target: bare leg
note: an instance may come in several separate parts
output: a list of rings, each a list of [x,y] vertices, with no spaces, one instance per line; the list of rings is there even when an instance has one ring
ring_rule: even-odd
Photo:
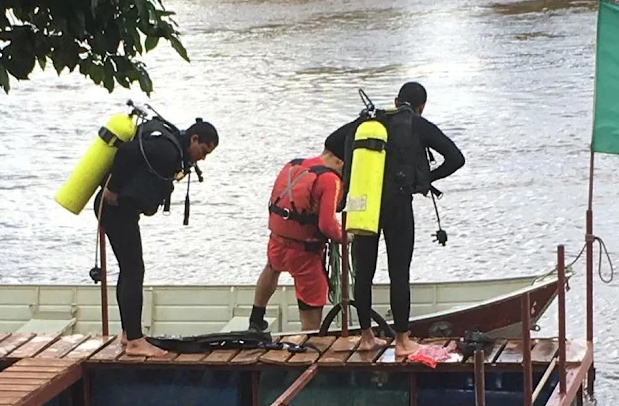
[[[277,289],[280,272],[275,270],[274,270],[268,262],[260,275],[256,285],[254,301],[254,306],[259,307],[266,307],[271,297]]]
[[[416,351],[420,346],[419,344],[412,341],[409,336],[408,331],[403,333],[396,333],[395,348],[395,355],[399,357],[400,356],[406,356]]]
[[[280,272],[273,269],[268,261],[258,279],[255,290],[254,303],[250,317],[250,329],[258,329],[263,331],[269,328],[264,319],[267,304],[277,288]]]
[[[144,337],[137,339],[128,341],[127,346],[125,350],[125,354],[131,356],[159,357],[164,357],[168,352],[153,345],[148,343]]]
[[[322,314],[323,308],[322,307],[309,310],[300,310],[299,313],[301,324],[302,331],[319,330],[322,319]]]
[[[122,331],[121,340],[121,344],[122,346],[126,346],[128,341],[127,340],[127,334],[125,330]]]
[[[386,346],[387,344],[386,340],[381,339],[376,337],[375,336],[371,328],[367,329],[363,329],[361,333],[361,339],[357,351],[367,351]]]

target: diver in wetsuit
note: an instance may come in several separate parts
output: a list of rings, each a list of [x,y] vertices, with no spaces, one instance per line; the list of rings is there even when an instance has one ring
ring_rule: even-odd
[[[94,209],[109,240],[120,267],[116,293],[122,325],[122,344],[126,346],[126,355],[157,357],[164,356],[167,352],[152,345],[143,337],[141,325],[143,283],[145,271],[142,250],[139,220],[141,214],[154,215],[164,202],[169,203],[170,195],[173,189],[172,180],[179,174],[186,174],[191,165],[203,159],[217,147],[219,139],[216,129],[209,123],[199,119],[182,134],[155,118],[142,124],[135,139],[129,142],[121,144],[116,154],[107,184],[96,196]],[[139,141],[140,134],[144,136],[142,145]]]
[[[372,236],[356,235],[352,248],[356,274],[355,278],[354,297],[362,333],[358,350],[363,351],[386,345],[385,341],[375,337],[371,329],[372,281],[376,270],[378,246],[381,228],[384,235],[388,260],[388,269],[390,280],[390,301],[396,335],[395,348],[396,355],[401,356],[414,352],[418,346],[410,339],[408,323],[410,310],[410,298],[409,275],[414,243],[414,221],[412,205],[412,194],[427,192],[432,182],[447,177],[463,166],[465,162],[464,156],[455,144],[435,125],[421,116],[427,100],[427,93],[423,86],[416,82],[408,82],[402,86],[395,101],[396,108],[408,104],[414,111],[412,118],[412,131],[417,132],[425,160],[419,167],[412,152],[387,150],[382,200],[378,234]],[[335,131],[342,137],[346,137],[347,151],[345,174],[345,182],[350,178],[352,143],[356,129],[364,119],[361,117]],[[430,172],[426,151],[427,147],[443,155],[444,160],[443,164]],[[408,179],[409,174],[402,175],[411,167],[421,168]],[[394,137],[390,133],[388,145]],[[389,173],[395,169],[398,173]]]

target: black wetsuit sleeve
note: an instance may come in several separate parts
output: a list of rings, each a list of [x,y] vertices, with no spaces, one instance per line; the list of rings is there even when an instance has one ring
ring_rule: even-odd
[[[443,156],[444,162],[430,173],[430,183],[449,176],[462,167],[465,163],[465,159],[462,153],[452,140],[448,137],[434,124],[421,117],[422,132],[421,130],[422,141],[425,147],[429,148],[437,152]]]
[[[108,189],[114,193],[118,193],[126,182],[135,172],[141,166],[146,166],[139,144],[136,139],[134,141],[121,145],[116,153],[111,173],[112,177],[108,185]],[[152,168],[163,177],[172,177],[178,169],[178,165],[179,159],[177,150],[171,142],[165,139],[154,139],[143,142],[144,151]]]

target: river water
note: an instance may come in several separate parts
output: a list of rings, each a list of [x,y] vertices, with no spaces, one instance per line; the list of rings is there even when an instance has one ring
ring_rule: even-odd
[[[10,96],[0,95],[0,283],[91,283],[87,273],[94,260],[96,223],[90,205],[77,217],[56,204],[52,198],[109,115],[123,111],[126,98],[151,103],[161,114],[183,128],[199,116],[217,125],[221,139],[219,148],[201,164],[206,180],[201,184],[192,182],[190,226],[182,226],[185,183],[178,185],[170,216],[145,217],[141,222],[148,284],[254,284],[265,261],[267,201],[277,171],[288,159],[320,153],[325,136],[358,113],[363,108],[356,89],[363,88],[378,105],[390,106],[402,82],[420,80],[430,93],[424,116],[436,123],[462,148],[468,163],[453,176],[435,184],[446,193],[440,202],[441,220],[450,237],[446,248],[431,242],[436,227],[431,199],[415,198],[416,248],[411,274],[413,280],[445,280],[530,275],[553,269],[557,244],[565,243],[569,261],[578,253],[583,243],[592,116],[596,15],[595,2],[562,0],[492,3],[487,0],[403,1],[204,0],[166,1],[177,17],[192,63],[188,65],[164,43],[144,58],[157,90],[149,101],[137,88],[109,93],[77,74],[35,71],[30,82],[13,82]],[[619,353],[612,336],[617,333],[617,283],[604,284],[595,276],[597,403],[609,406],[619,399],[612,389],[619,377]],[[596,156],[595,233],[605,238],[612,257],[619,245],[612,237],[619,224],[619,190],[615,186],[618,157]],[[578,262],[568,295],[568,336],[584,336],[584,263]],[[542,324],[544,335],[555,334],[554,305]],[[383,254],[375,281],[387,282],[386,260]],[[113,256],[108,265],[117,272]]]

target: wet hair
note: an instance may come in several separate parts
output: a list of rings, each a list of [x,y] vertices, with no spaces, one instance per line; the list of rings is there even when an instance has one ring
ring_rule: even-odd
[[[204,122],[201,118],[197,118],[195,123],[188,128],[185,132],[186,142],[189,143],[189,140],[192,135],[198,135],[198,139],[199,143],[206,144],[210,144],[212,143],[216,146],[218,146],[219,138],[218,133],[216,129],[213,125],[208,122]]]
[[[420,83],[416,82],[406,82],[400,89],[398,95],[398,101],[401,103],[409,103],[413,108],[417,108],[423,104],[427,102],[427,93],[424,87]]]

